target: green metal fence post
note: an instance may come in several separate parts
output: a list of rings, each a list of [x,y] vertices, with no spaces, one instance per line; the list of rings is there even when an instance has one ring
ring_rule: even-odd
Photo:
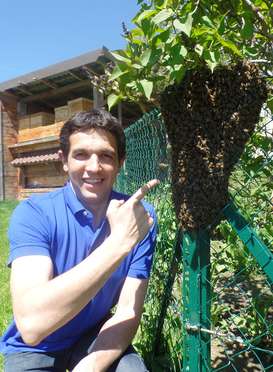
[[[183,312],[183,372],[202,372],[210,370],[210,334],[206,331],[210,331],[210,262],[210,237],[208,231],[200,231],[191,233],[187,232],[183,234],[182,243],[183,267],[183,285],[182,290]]]
[[[272,285],[273,283],[273,254],[268,248],[261,240],[256,233],[249,224],[248,222],[242,215],[238,209],[232,201],[224,208],[223,213],[229,223],[236,232],[245,245],[255,258],[262,269],[267,276]]]

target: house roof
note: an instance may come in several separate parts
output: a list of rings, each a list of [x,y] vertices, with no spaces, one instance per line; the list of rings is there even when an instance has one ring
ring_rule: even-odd
[[[49,108],[60,106],[66,103],[68,99],[72,99],[81,96],[88,98],[92,98],[93,93],[89,78],[90,74],[101,75],[104,71],[104,65],[110,61],[110,54],[107,48],[103,48],[83,54],[79,56],[18,77],[4,82],[0,83],[0,93],[17,99],[23,103],[38,103]]]
[[[90,75],[100,75],[104,73],[105,65],[112,60],[111,54],[105,46],[101,49],[95,50],[76,57],[21,76],[8,81],[0,83],[0,100],[7,101],[15,101],[20,102],[20,115],[29,114],[42,111],[53,113],[55,108],[62,106],[67,104],[68,100],[72,100],[77,98],[82,97],[94,100],[93,89],[90,79]],[[138,105],[131,102],[123,102],[122,107],[122,122],[125,127],[139,118],[142,114]],[[118,109],[114,106],[113,114],[118,117]]]

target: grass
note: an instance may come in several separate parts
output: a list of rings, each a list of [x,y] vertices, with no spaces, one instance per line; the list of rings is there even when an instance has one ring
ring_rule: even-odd
[[[0,335],[2,335],[11,320],[12,316],[12,312],[10,295],[9,286],[9,280],[10,270],[7,268],[6,263],[9,251],[9,246],[7,236],[7,231],[10,217],[13,210],[17,204],[17,201],[13,200],[8,201],[0,202],[0,239],[1,243],[0,258]],[[3,371],[3,359],[0,354],[0,371]]]

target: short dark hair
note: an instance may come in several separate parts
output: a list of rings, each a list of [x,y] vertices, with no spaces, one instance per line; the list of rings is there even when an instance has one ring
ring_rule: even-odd
[[[85,112],[81,112],[77,113],[65,122],[60,132],[60,147],[65,157],[67,157],[70,149],[70,142],[69,140],[71,135],[76,132],[83,132],[87,131],[91,129],[101,129],[111,133],[114,137],[116,141],[118,153],[118,159],[121,160],[125,158],[126,152],[126,141],[124,132],[122,126],[118,120],[110,113],[103,109],[92,109],[91,111]]]

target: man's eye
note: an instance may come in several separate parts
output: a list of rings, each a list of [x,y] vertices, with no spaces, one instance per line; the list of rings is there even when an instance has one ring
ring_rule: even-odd
[[[103,156],[104,158],[109,159],[113,159],[113,158],[112,154],[106,153],[104,153]]]
[[[77,158],[83,158],[87,155],[83,152],[77,152],[79,153],[75,153],[74,157]]]

